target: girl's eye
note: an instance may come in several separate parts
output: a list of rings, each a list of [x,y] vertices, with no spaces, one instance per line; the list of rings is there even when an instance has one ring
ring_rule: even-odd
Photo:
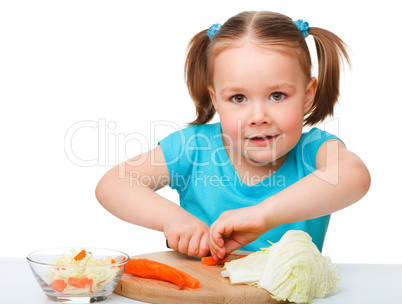
[[[279,92],[275,92],[270,95],[270,100],[278,102],[278,101],[282,101],[285,97],[285,94]]]
[[[246,97],[244,95],[238,94],[239,95],[235,95],[230,99],[234,102],[237,103],[241,103],[246,101]]]

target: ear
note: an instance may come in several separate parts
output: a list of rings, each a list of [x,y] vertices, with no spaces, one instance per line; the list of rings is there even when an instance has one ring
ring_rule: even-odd
[[[216,95],[214,90],[212,86],[208,86],[209,93],[211,100],[216,112],[218,113],[218,108],[217,104]]]
[[[309,81],[306,87],[305,101],[304,108],[304,113],[308,113],[311,108],[314,102],[315,97],[317,89],[317,79],[314,77],[312,77]]]

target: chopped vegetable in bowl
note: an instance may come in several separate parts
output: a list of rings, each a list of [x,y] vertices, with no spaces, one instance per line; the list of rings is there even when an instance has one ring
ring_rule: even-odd
[[[116,277],[116,274],[121,270],[117,267],[62,267],[65,266],[89,266],[110,265],[116,262],[109,256],[96,259],[91,252],[87,252],[83,249],[79,254],[75,249],[71,249],[71,254],[62,254],[61,257],[54,259],[51,264],[56,265],[60,265],[60,267],[50,267],[45,275],[46,282],[59,292],[74,294],[85,293],[95,293],[100,291]]]
[[[48,297],[55,301],[65,302],[86,303],[92,303],[104,300],[110,296],[123,275],[126,265],[130,258],[127,254],[117,251],[107,249],[95,248],[90,248],[82,249],[79,253],[76,249],[66,248],[56,248],[33,252],[27,256],[27,260],[38,283]]]

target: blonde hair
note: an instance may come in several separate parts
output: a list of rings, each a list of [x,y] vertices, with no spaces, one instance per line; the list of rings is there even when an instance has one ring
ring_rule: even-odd
[[[196,107],[196,119],[190,125],[207,123],[213,118],[215,111],[209,93],[208,86],[212,85],[213,69],[213,62],[217,55],[226,50],[241,45],[246,38],[262,47],[277,48],[281,50],[290,50],[297,56],[302,70],[306,77],[310,79],[312,66],[310,53],[305,38],[289,17],[278,13],[248,11],[240,13],[226,21],[211,42],[204,30],[194,36],[189,43],[185,67],[185,77],[189,93]],[[308,31],[309,35],[313,36],[317,51],[318,63],[318,82],[316,95],[312,107],[303,120],[305,125],[313,125],[323,120],[328,116],[333,115],[334,108],[339,96],[340,69],[342,61],[342,56],[350,63],[345,44],[336,34],[321,28],[310,27]]]

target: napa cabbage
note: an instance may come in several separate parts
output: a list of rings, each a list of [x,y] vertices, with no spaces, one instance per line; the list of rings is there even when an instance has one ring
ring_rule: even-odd
[[[297,303],[305,303],[312,302],[313,298],[322,298],[337,291],[340,281],[340,274],[338,270],[332,263],[328,256],[323,256],[306,232],[295,230],[290,230],[284,234],[281,239],[270,247],[249,255],[245,258],[229,262],[225,264],[225,269],[222,275],[229,277],[232,283],[253,284],[270,292],[273,298],[277,300],[285,300]]]

